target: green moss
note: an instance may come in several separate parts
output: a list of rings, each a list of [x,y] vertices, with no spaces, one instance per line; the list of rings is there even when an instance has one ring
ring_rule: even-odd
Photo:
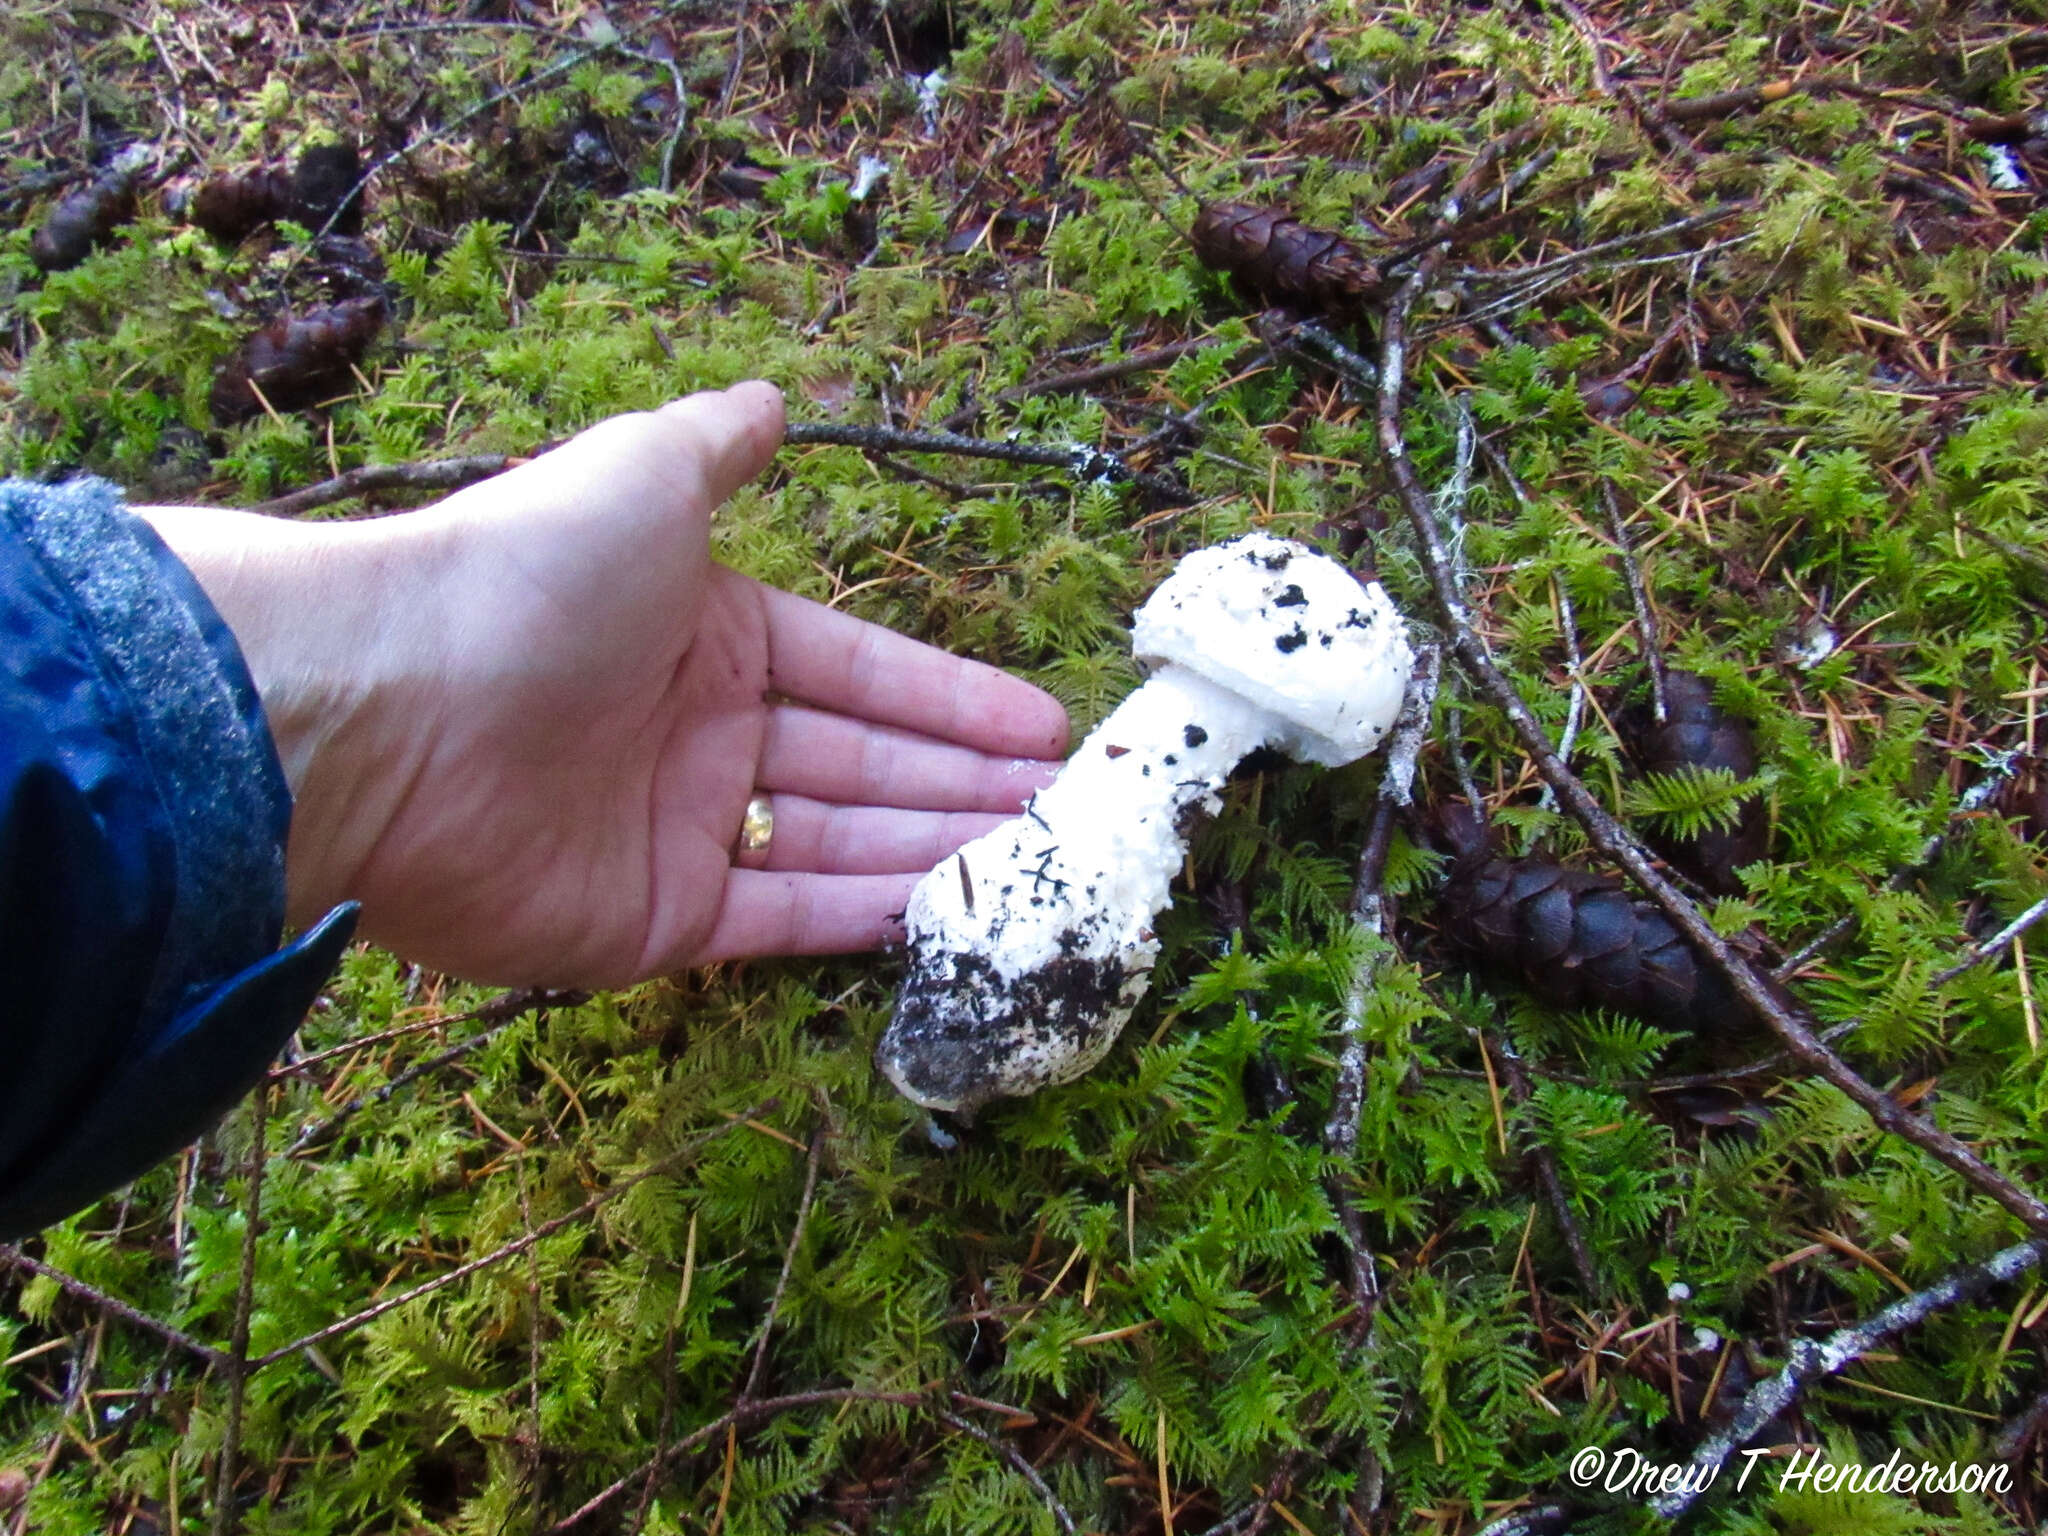
[[[1192,207],[1129,142],[1140,132],[1204,195],[1256,198],[1363,241],[1420,233],[1433,205],[1384,206],[1403,176],[1526,122],[1555,160],[1520,193],[1529,212],[1450,258],[1477,271],[1422,297],[1405,430],[1427,484],[1450,475],[1460,396],[1486,436],[1463,541],[1489,644],[1553,735],[1569,706],[1562,589],[1594,692],[1572,760],[1593,791],[1641,826],[1696,827],[1763,793],[1773,854],[1711,918],[1790,948],[1849,911],[1858,935],[1794,989],[1857,1062],[2021,1181],[2048,1181],[2048,1076],[2010,966],[1932,979],[2048,882],[2040,849],[1987,813],[1903,891],[1885,889],[1998,751],[2040,749],[2041,576],[2005,552],[2048,537],[2042,216],[1976,225],[1900,190],[1873,102],[1815,93],[1701,126],[1691,167],[1591,85],[1583,37],[1545,13],[1321,8],[1325,96],[1259,6],[1159,12],[1041,0],[1026,13],[958,0],[942,134],[929,139],[887,70],[815,114],[801,87],[849,39],[882,60],[922,25],[903,7],[802,6],[748,43],[729,121],[710,124],[733,39],[691,33],[677,192],[656,193],[667,70],[600,51],[380,174],[372,219],[398,303],[360,391],[326,408],[216,432],[205,413],[212,370],[295,278],[289,239],[221,252],[156,209],[69,274],[36,275],[23,226],[0,235],[0,306],[23,345],[0,396],[0,468],[108,473],[138,494],[253,500],[357,464],[534,447],[682,392],[765,375],[804,413],[925,422],[1038,377],[1201,333],[1217,343],[1167,369],[985,409],[975,431],[1122,447],[1198,408],[1200,451],[1177,462],[1202,501],[1175,511],[1008,465],[918,459],[960,491],[906,478],[850,449],[793,449],[717,518],[719,558],[774,583],[1033,677],[1089,726],[1133,686],[1127,614],[1180,550],[1261,525],[1334,544],[1337,522],[1374,528],[1366,554],[1410,614],[1430,605],[1391,499],[1370,405],[1308,360],[1262,346],[1243,298],[1187,247]],[[1365,951],[1345,916],[1378,768],[1287,769],[1231,784],[1166,915],[1155,991],[1107,1063],[1083,1082],[994,1110],[949,1154],[869,1069],[896,973],[887,957],[724,967],[509,1023],[438,1025],[318,1062],[275,1091],[251,1323],[259,1352],[430,1280],[667,1161],[586,1220],[256,1375],[242,1427],[249,1531],[484,1530],[559,1516],[733,1406],[798,1223],[809,1139],[822,1129],[819,1177],[765,1356],[766,1390],[919,1394],[794,1408],[678,1457],[649,1494],[647,1530],[933,1530],[1054,1529],[1012,1460],[935,1416],[940,1390],[1018,1406],[1035,1427],[957,1405],[1034,1464],[1086,1529],[1156,1522],[1161,1436],[1180,1530],[1242,1507],[1299,1451],[1286,1507],[1312,1531],[1352,1529],[1342,1504],[1384,1478],[1374,1529],[1560,1492],[1582,1446],[1684,1455],[1714,1359],[1686,1346],[1701,1327],[1738,1342],[1741,1372],[2011,1239],[2003,1213],[1795,1070],[1746,1076],[1701,1099],[1642,1089],[1769,1053],[1754,1030],[1705,1041],[1640,1019],[1562,1013],[1469,974],[1431,935],[1441,857],[1402,833],[1386,879],[1406,915],[1364,1007],[1369,1059],[1356,1157],[1323,1152],[1342,1012]],[[59,1443],[65,1346],[0,1369],[0,1464],[53,1465],[29,1510],[35,1530],[98,1531],[173,1490],[192,1528],[225,1430],[225,1386],[36,1281],[7,1280],[0,1358],[90,1336],[98,1384],[155,1394],[94,1429],[98,1463]],[[2043,1382],[2038,1332],[2004,1293],[1931,1322],[1807,1399],[1806,1424],[1841,1456],[1975,1460]],[[277,152],[355,121],[334,79],[395,112],[422,89],[442,123],[569,57],[559,41],[517,29],[352,37],[224,69],[213,160]],[[238,1114],[198,1151],[44,1235],[41,1255],[203,1340],[228,1337],[239,1277],[250,1119]],[[1609,722],[1646,690],[1602,486],[1625,512],[1673,663],[1706,673],[1760,741],[1760,779],[1635,779]],[[0,123],[57,133],[88,100],[48,44],[61,33],[126,109],[157,100],[139,32],[24,15],[1,20]],[[1587,859],[1577,824],[1539,801],[1506,721],[1451,679],[1422,768],[1428,797],[1452,794],[1449,723],[1513,850]],[[1774,8],[1731,1],[1618,19],[1684,99],[1785,74]],[[1698,260],[1603,266],[1502,307],[1499,333],[1462,325],[1489,279],[1732,197],[1752,200]],[[466,1011],[486,994],[354,952],[300,1039],[306,1054]],[[1708,1509],[1709,1530],[2005,1529],[1988,1502],[1844,1498],[1753,1489]],[[557,185],[533,149],[588,119],[628,151],[624,191]],[[1367,1348],[1349,1343],[1354,1314],[1333,1188],[1361,1212],[1385,1288]],[[870,149],[890,157],[873,256],[848,248],[846,178]],[[1589,1295],[1528,1157],[1555,1164],[1600,1281]],[[1934,92],[1928,49],[1872,24],[1855,45]],[[741,148],[778,174],[758,202],[719,186]],[[1969,100],[2017,111],[2023,89],[1999,62]],[[1607,417],[1581,391],[1620,374],[1636,397]],[[946,236],[1001,212],[988,242],[950,255]],[[1500,1083],[1503,1044],[1531,1073],[1526,1103]],[[1838,649],[1809,666],[1792,649],[1818,623]],[[302,1131],[361,1101],[334,1135],[290,1151]]]

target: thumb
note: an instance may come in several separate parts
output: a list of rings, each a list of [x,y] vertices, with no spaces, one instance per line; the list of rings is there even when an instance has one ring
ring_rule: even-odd
[[[523,564],[546,572],[551,589],[582,592],[586,583],[672,582],[693,579],[708,559],[708,525],[714,508],[765,468],[782,441],[784,413],[780,392],[768,382],[752,381],[724,391],[697,393],[652,411],[612,417],[508,473],[458,492],[427,513],[411,514],[419,529],[447,529],[463,549],[520,547]],[[649,562],[648,555],[659,550],[672,558]]]
[[[651,418],[663,438],[663,452],[669,466],[697,476],[707,513],[765,470],[783,440],[785,416],[780,390],[766,381],[754,380],[723,391],[697,393],[659,408]]]

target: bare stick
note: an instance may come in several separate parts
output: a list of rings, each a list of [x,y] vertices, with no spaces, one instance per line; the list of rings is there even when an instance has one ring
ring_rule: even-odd
[[[259,1082],[250,1097],[252,1141],[246,1174],[245,1223],[229,1353],[222,1366],[227,1378],[228,1401],[217,1470],[212,1527],[214,1536],[226,1536],[239,1527],[233,1494],[238,1475],[247,1381],[251,1371],[248,1357],[260,1221],[262,1184],[266,1165],[269,1084]]]
[[[1802,1067],[1827,1081],[1864,1109],[1879,1128],[1919,1147],[2034,1230],[2048,1234],[2048,1206],[1937,1125],[1910,1112],[1861,1077],[1819,1039],[1805,1018],[1709,925],[1696,907],[1660,873],[1650,855],[1557,757],[1539,721],[1492,658],[1472,626],[1436,521],[1431,497],[1421,483],[1407,449],[1400,413],[1407,354],[1406,321],[1419,293],[1433,278],[1444,246],[1439,246],[1408,278],[1386,310],[1382,331],[1381,382],[1376,416],[1379,441],[1415,534],[1418,551],[1446,626],[1452,651],[1503,713],[1544,780],[1554,786],[1561,805],[1586,829],[1589,842],[1632,878],[1701,957],[1724,976],[1741,1002],[1776,1033]]]
[[[1357,928],[1377,940],[1385,937],[1384,872],[1397,810],[1412,803],[1412,783],[1420,750],[1429,725],[1440,676],[1441,650],[1433,643],[1419,649],[1390,741],[1370,827],[1358,858],[1349,911]],[[1339,1032],[1342,1043],[1329,1116],[1324,1131],[1325,1148],[1341,1158],[1355,1154],[1368,1061],[1363,1018],[1380,961],[1377,949],[1357,968],[1348,990]]]
[[[1650,680],[1654,721],[1661,727],[1668,720],[1666,677],[1657,622],[1643,573],[1632,552],[1623,515],[1611,481],[1603,479],[1600,488],[1607,515],[1610,536],[1619,554],[1635,611],[1640,647]]]
[[[665,1339],[663,1361],[663,1407],[655,1441],[656,1453],[652,1467],[657,1470],[669,1445],[674,1423],[678,1388],[677,1355],[678,1334],[682,1326],[691,1294],[694,1272],[698,1224],[697,1213],[693,1212],[687,1234],[684,1260],[677,1298]],[[657,1479],[651,1469],[628,1529],[631,1536],[641,1536],[656,1489]]]
[[[1422,743],[1429,726],[1439,678],[1440,649],[1431,643],[1418,653],[1393,730],[1369,829],[1360,851],[1349,909],[1356,931],[1369,936],[1372,944],[1351,977],[1339,1028],[1339,1061],[1323,1138],[1326,1150],[1341,1163],[1348,1163],[1356,1154],[1370,1055],[1365,1018],[1373,985],[1386,956],[1385,867],[1399,808],[1412,803],[1412,782]],[[1379,1291],[1375,1257],[1341,1167],[1331,1172],[1325,1187],[1343,1229],[1349,1261],[1353,1305],[1359,1309],[1358,1330],[1368,1330]]]
[[[1562,1504],[1543,1504],[1513,1512],[1483,1526],[1474,1536],[1555,1536],[1567,1530],[1570,1522],[1570,1511]]]
[[[305,1072],[334,1058],[351,1055],[381,1043],[465,1022],[505,1023],[528,1010],[579,1006],[590,999],[589,992],[540,988],[522,988],[503,992],[477,1008],[446,1016],[421,1020],[364,1036],[272,1068],[268,1078],[274,1082]]]
[[[1290,337],[1278,338],[1277,344],[1285,345],[1287,341],[1296,338],[1312,343],[1342,375],[1368,392],[1377,387],[1377,367],[1372,361],[1348,346],[1321,324],[1313,321],[1304,321],[1294,324]]]
[[[483,1045],[526,1012],[544,1013],[551,1006],[573,1006],[588,999],[588,994],[535,988],[508,993],[475,1013],[478,1018],[491,1017],[489,1027],[404,1070],[375,1091],[350,1101],[327,1118],[304,1125],[284,1155],[295,1157],[329,1141],[356,1114],[370,1105],[385,1102],[405,1087]]]
[[[1532,1135],[1527,1157],[1537,1174],[1583,1290],[1589,1300],[1597,1300],[1605,1294],[1600,1278],[1550,1149]],[[1521,1057],[1505,1037],[1495,1041],[1511,1095],[1518,1107],[1528,1110],[1533,1094]]]
[[[1573,605],[1565,582],[1553,571],[1551,580],[1571,682],[1565,723],[1559,737],[1557,751],[1559,759],[1568,766],[1582,722],[1587,698],[1587,688]],[[1539,803],[1546,809],[1555,808],[1555,792],[1546,783]]]
[[[753,1398],[758,1392],[765,1373],[769,1346],[775,1325],[802,1240],[814,1199],[827,1126],[821,1122],[813,1131],[810,1141],[805,1183],[782,1266],[765,1316],[763,1320],[751,1370],[741,1394],[742,1401]]]
[[[540,1524],[541,1471],[545,1457],[540,1381],[541,1359],[542,1278],[537,1244],[527,1248],[529,1319],[528,1342],[528,1444],[522,1448],[534,1504],[530,1528],[537,1529]],[[528,1148],[522,1140],[516,1147],[515,1162],[521,1218],[529,1233],[534,1225],[526,1165]]]
[[[1727,1428],[1698,1446],[1690,1461],[1696,1473],[1683,1488],[1652,1500],[1649,1507],[1665,1520],[1677,1519],[1701,1497],[1717,1472],[1736,1451],[1797,1402],[1810,1383],[1838,1373],[1894,1337],[1935,1314],[1972,1301],[2040,1265],[2048,1255],[2048,1241],[2037,1239],[2011,1246],[1980,1263],[1961,1267],[1926,1289],[1900,1299],[1863,1322],[1836,1332],[1824,1342],[1796,1338],[1791,1344],[1784,1369],[1750,1389]]]
[[[528,1230],[526,1234],[481,1257],[279,1347],[249,1362],[251,1372],[351,1331],[391,1311],[520,1254],[554,1232],[588,1216],[649,1177],[666,1172],[710,1142],[774,1108],[778,1101],[771,1098],[723,1125],[698,1134],[675,1151],[607,1187],[572,1210]]]
[[[17,1245],[0,1243],[0,1261],[32,1275],[48,1279],[65,1294],[96,1309],[102,1313],[149,1333],[210,1366],[225,1367],[231,1358],[227,1352],[202,1342],[77,1278],[26,1254]]]
[[[1017,1447],[998,1438],[965,1418],[944,1410],[938,1410],[935,1415],[941,1422],[980,1441],[1003,1458],[1036,1493],[1063,1530],[1071,1536],[1077,1536],[1079,1528],[1073,1517],[1037,1470]]]
[[[1990,801],[2014,772],[2015,762],[2009,757],[1992,765],[1992,771],[1985,779],[1971,786],[1958,800],[1956,809],[1942,828],[1929,837],[1911,862],[1899,868],[1888,878],[1883,889],[1897,893],[1930,869],[1953,837]],[[1841,915],[1778,966],[1772,976],[1784,981],[1843,940],[1860,925],[1860,916],[1853,910]]]
[[[922,1394],[913,1392],[889,1392],[860,1388],[828,1388],[771,1398],[746,1401],[694,1431],[648,1463],[623,1476],[547,1528],[540,1536],[560,1536],[605,1510],[636,1483],[660,1475],[667,1465],[697,1450],[730,1427],[741,1426],[800,1408],[850,1402],[873,1402],[916,1408],[927,1400]]]
[[[2001,1429],[1993,1444],[1994,1453],[2000,1460],[2013,1461],[2024,1452],[2028,1445],[2048,1424],[2048,1389],[2036,1395],[2025,1411]]]
[[[794,446],[817,445],[848,446],[881,453],[938,453],[1063,469],[1078,479],[1132,484],[1150,495],[1177,505],[1192,500],[1185,489],[1158,476],[1133,471],[1120,456],[1080,444],[1058,447],[977,439],[943,431],[915,431],[887,427],[793,422],[785,429],[785,442]]]
[[[1964,958],[1930,978],[1930,986],[1937,986],[1947,983],[2001,953],[2030,928],[2048,914],[2048,896],[2034,903],[1989,939],[1966,950]]]
[[[1167,367],[1174,362],[1216,345],[1220,339],[1212,334],[1134,353],[1119,359],[1013,386],[985,399],[962,405],[934,424],[938,431],[952,432],[973,422],[989,407],[1038,396],[1084,390],[1138,372]]]
[[[1732,201],[1641,231],[1617,236],[1576,249],[1563,256],[1530,266],[1502,270],[1468,267],[1456,269],[1454,275],[1467,282],[1509,279],[1520,282],[1561,273],[1576,273],[1609,254],[1654,240],[1678,236],[1723,221],[1737,213],[1749,211],[1752,205],[1745,201]],[[1686,259],[1693,253],[1686,251],[1676,254],[1679,259]]]
[[[390,465],[363,465],[299,490],[256,504],[247,510],[278,516],[290,516],[318,507],[380,491],[399,489],[429,491],[455,490],[499,473],[519,461],[501,453]]]
[[[376,175],[434,143],[447,138],[479,116],[556,76],[567,73],[604,50],[601,46],[580,49],[503,88],[426,133],[378,158],[364,171],[321,226],[313,232],[314,241],[300,250],[277,279],[279,289],[292,276],[306,252],[331,232],[349,207],[360,206],[359,200]]]

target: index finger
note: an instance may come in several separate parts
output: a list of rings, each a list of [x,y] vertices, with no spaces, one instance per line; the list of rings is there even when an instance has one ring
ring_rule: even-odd
[[[781,696],[878,724],[892,725],[996,755],[1048,758],[1063,755],[1069,735],[1065,708],[1047,692],[997,668],[960,657],[790,593],[762,585],[761,596],[768,623],[769,683]]]

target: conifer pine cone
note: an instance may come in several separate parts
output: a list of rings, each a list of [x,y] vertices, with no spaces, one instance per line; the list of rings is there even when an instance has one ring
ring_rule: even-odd
[[[36,267],[46,273],[67,270],[83,262],[95,247],[105,244],[117,229],[136,216],[135,172],[118,168],[103,173],[91,183],[62,197],[30,241],[30,256]]]
[[[1691,769],[1725,769],[1741,780],[1755,776],[1760,762],[1749,724],[1721,711],[1713,701],[1712,684],[1690,671],[1670,671],[1665,678],[1667,720],[1659,726],[1647,708],[1630,711],[1623,719],[1634,758],[1643,772],[1672,775]],[[1762,797],[1753,794],[1743,801],[1739,820],[1731,827],[1716,825],[1691,838],[1664,837],[1651,839],[1659,854],[1716,895],[1740,895],[1745,888],[1736,871],[1768,856],[1768,823]]]
[[[1507,860],[1491,856],[1475,816],[1463,807],[1449,807],[1437,814],[1440,827],[1459,850],[1440,904],[1442,932],[1489,970],[1514,977],[1539,999],[1559,1008],[1599,1007],[1644,1020],[1655,1027],[1709,1034],[1741,1026],[1749,1012],[1724,978],[1699,958],[1660,910],[1647,900],[1631,897],[1618,880],[1539,859]],[[1738,939],[1734,946],[1755,957],[1754,940]]]
[[[1339,318],[1356,318],[1361,302],[1383,288],[1382,272],[1351,242],[1335,232],[1313,228],[1277,209],[1229,202],[1203,205],[1190,231],[1190,243],[1204,264],[1228,273],[1266,302],[1303,308]]]
[[[362,358],[386,321],[388,307],[380,294],[278,317],[251,335],[215,376],[209,402],[216,423],[230,425],[260,415],[265,400],[274,410],[295,410],[352,387],[352,366]]]

